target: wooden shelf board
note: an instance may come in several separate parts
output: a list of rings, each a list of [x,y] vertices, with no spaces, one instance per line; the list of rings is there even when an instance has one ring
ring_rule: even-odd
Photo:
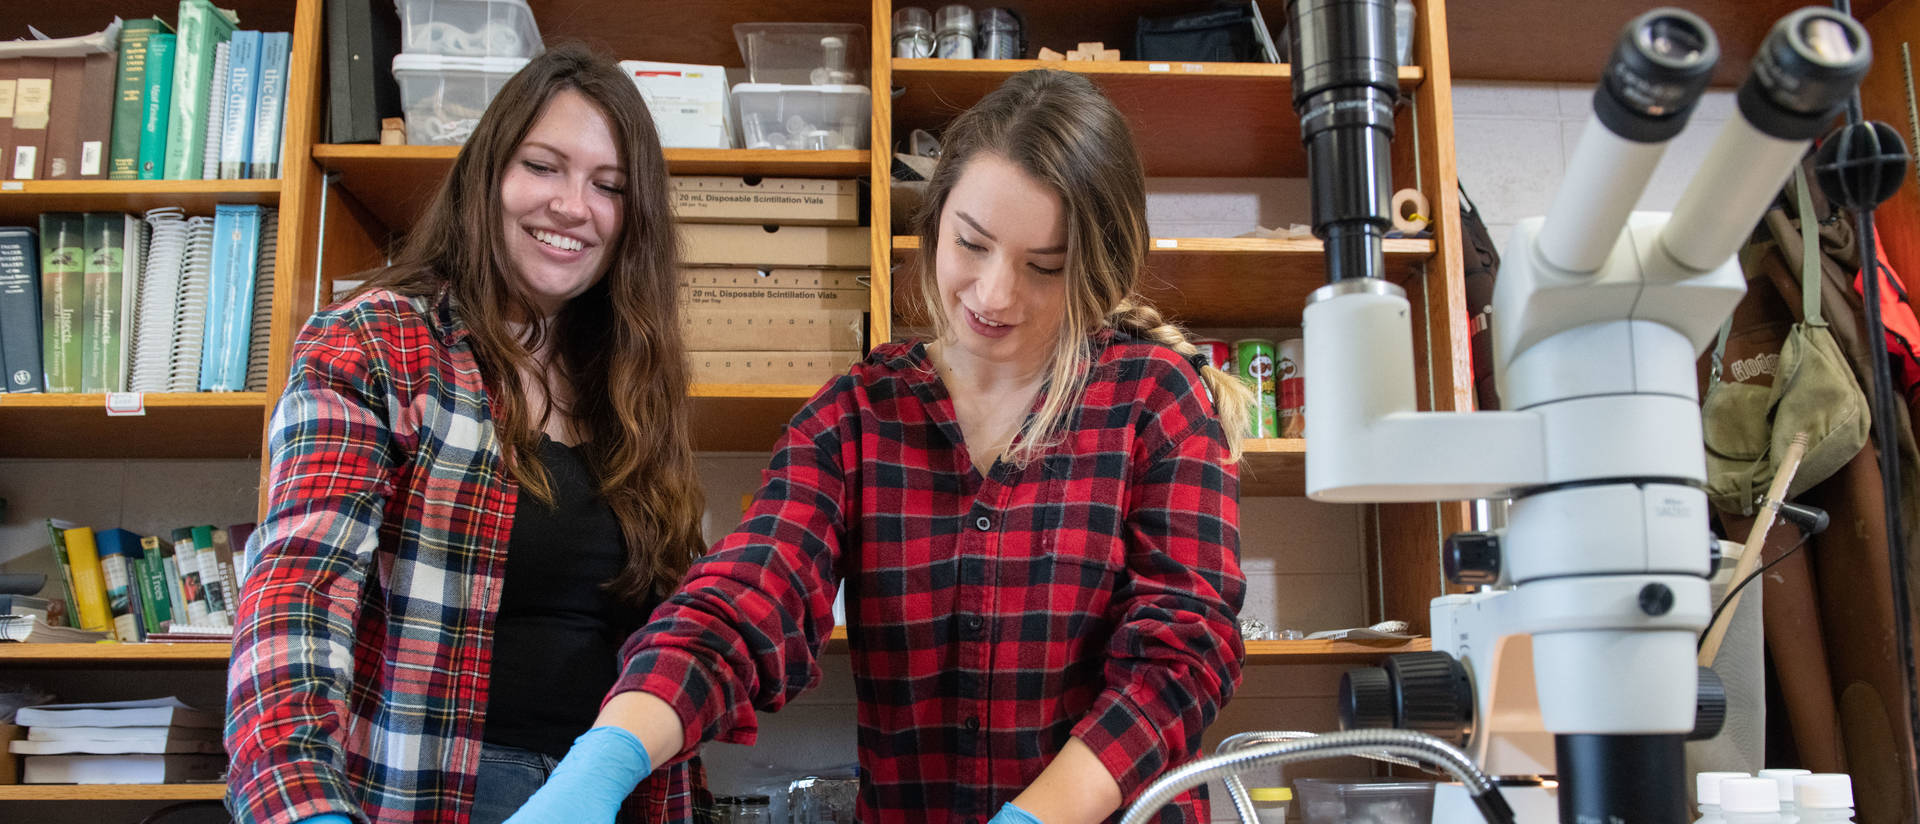
[[[25,4],[7,3],[9,14],[0,15],[0,40],[28,35],[27,25],[32,25],[51,37],[79,36],[98,32],[117,15],[128,20],[144,17],[159,16],[171,23],[176,22],[179,0],[61,0],[57,2]],[[223,0],[218,6],[235,10],[245,28],[266,31],[292,31],[296,4],[285,0]]]
[[[222,642],[190,643],[145,643],[0,643],[0,663],[10,667],[21,666],[91,668],[110,667],[131,667],[144,669],[198,667],[225,668],[231,654],[231,644]]]
[[[1128,119],[1149,177],[1305,177],[1305,156],[1291,99],[1291,67],[1285,64],[1104,62],[1073,61],[893,59],[893,85],[906,91],[894,101],[896,136],[917,128],[934,131],[1017,72],[1045,67],[1082,74],[1095,81]],[[1417,86],[1425,75],[1420,68],[1401,68],[1402,87]]]
[[[1595,3],[1578,0],[1479,0],[1446,5],[1452,74],[1454,79],[1530,82],[1552,81],[1586,84],[1597,83],[1618,34],[1630,19],[1649,9],[1650,5]],[[1775,22],[1788,13],[1808,4],[1799,0],[1701,0],[1684,4],[1684,9],[1699,15],[1713,30],[1722,52],[1711,81],[1715,86],[1734,87],[1745,79],[1755,51]],[[1888,5],[1889,0],[1859,0],[1851,5],[1854,16],[1863,21]],[[1897,54],[1897,48],[1885,47],[1883,54]]]
[[[1297,325],[1310,292],[1327,282],[1322,243],[1316,239],[1182,238],[1153,240],[1139,290],[1170,318],[1190,327],[1268,327]],[[1432,239],[1387,239],[1384,247],[1390,272],[1399,272],[1432,257],[1435,249]],[[912,266],[897,269],[894,288],[896,315],[911,314],[901,301],[912,292]],[[896,236],[892,240],[895,260],[906,263],[919,248],[918,236]]]
[[[108,417],[103,394],[0,394],[0,458],[110,459],[126,458],[230,459],[259,457],[269,400],[264,392],[227,393],[151,393],[144,396],[146,415]]]
[[[1388,654],[1430,651],[1431,639],[1422,637],[1401,641],[1357,642],[1352,641],[1294,640],[1246,641],[1247,663],[1289,663],[1298,664],[1341,663],[1375,661]]]
[[[220,800],[224,798],[227,790],[225,783],[191,783],[187,784],[72,784],[8,785],[0,786],[0,802],[51,801],[165,801]]]
[[[340,174],[339,183],[391,230],[398,232],[408,229],[435,193],[458,154],[460,146],[394,146],[347,144],[321,144],[313,147],[312,156],[324,169]],[[670,173],[684,175],[771,176],[849,178],[866,176],[870,171],[870,153],[864,150],[818,151],[789,151],[730,149],[666,149]]]
[[[1296,497],[1305,495],[1305,479],[1306,441],[1298,438],[1273,438],[1269,439],[1249,439],[1243,443],[1243,459],[1240,468],[1241,497]]]
[[[33,221],[40,213],[48,211],[123,211],[139,213],[156,207],[180,206],[190,215],[211,215],[216,204],[235,203],[277,205],[282,182],[276,178],[259,180],[141,181],[90,180],[58,181],[0,181],[0,221]]]
[[[693,426],[696,450],[710,452],[745,452],[769,455],[787,424],[804,403],[820,389],[819,385],[696,384],[692,388],[694,404]]]

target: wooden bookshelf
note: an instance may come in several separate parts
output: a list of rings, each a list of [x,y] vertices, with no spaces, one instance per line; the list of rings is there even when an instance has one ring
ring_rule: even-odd
[[[391,230],[401,231],[410,226],[435,192],[460,151],[460,146],[398,146],[343,144],[322,144],[312,147],[313,160],[330,173],[337,175],[337,183]],[[670,173],[680,175],[853,178],[868,174],[871,156],[866,150],[796,151],[730,149],[666,149]]]
[[[104,394],[0,394],[0,458],[123,459],[148,458],[200,459],[259,458],[270,395],[262,392],[200,393],[144,393],[145,415],[108,416]]]
[[[51,211],[119,211],[137,214],[153,208],[175,206],[183,208],[188,216],[212,215],[217,204],[245,204],[278,205],[282,182],[276,178],[255,180],[141,181],[91,180],[55,181],[0,180],[0,221],[33,224],[41,213]]]
[[[13,667],[111,668],[128,667],[144,669],[167,668],[224,668],[231,655],[231,644],[221,642],[168,643],[0,643],[0,666]]]
[[[171,801],[220,800],[226,796],[225,783],[192,783],[188,784],[90,784],[0,785],[0,802],[53,801]]]
[[[1140,291],[1168,317],[1190,327],[1268,327],[1297,325],[1310,292],[1327,282],[1323,246],[1318,239],[1206,238],[1157,238],[1152,240]],[[1434,256],[1435,242],[1425,239],[1387,239],[1384,245],[1390,272],[1404,273]],[[901,301],[913,293],[911,265],[898,268],[894,291],[896,315],[907,311]],[[893,258],[900,263],[910,263],[920,247],[918,236],[893,236]]]
[[[1306,169],[1297,115],[1293,112],[1291,67],[1287,64],[990,60],[893,59],[892,84],[906,91],[893,102],[895,135],[904,135],[913,129],[935,130],[1017,72],[1040,68],[1075,72],[1091,78],[1127,117],[1149,177],[1305,177]],[[1426,76],[1420,67],[1404,67],[1399,71],[1403,89],[1417,87]]]
[[[1239,467],[1242,497],[1270,496],[1305,496],[1306,440],[1296,438],[1271,438],[1267,439],[1249,439],[1243,443],[1243,460]]]
[[[743,384],[695,384],[692,389],[695,409],[692,419],[696,449],[708,452],[748,452],[763,456],[769,455],[787,424],[805,401],[813,396],[821,387],[816,384],[767,385]]]

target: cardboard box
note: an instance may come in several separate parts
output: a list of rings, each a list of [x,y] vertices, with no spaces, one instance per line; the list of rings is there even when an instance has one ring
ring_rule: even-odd
[[[857,350],[798,352],[746,351],[728,352],[694,351],[689,354],[694,366],[693,381],[700,383],[820,385],[847,372],[849,367],[864,357],[864,352]]]
[[[690,351],[810,351],[863,350],[865,345],[865,311],[844,309],[796,311],[773,309],[694,309],[683,310],[681,323],[685,344]]]
[[[618,63],[642,93],[664,148],[732,148],[731,103],[724,67],[718,66],[629,60]]]
[[[869,229],[865,227],[843,227],[701,224],[680,225],[683,248],[682,262],[691,265],[765,267],[868,268],[870,261]]]
[[[677,219],[688,222],[806,225],[857,225],[862,221],[858,180],[717,177],[711,176],[674,176],[672,180],[674,210]]]
[[[721,309],[802,312],[825,310],[869,311],[870,303],[867,270],[840,270],[711,268],[683,270],[681,274],[680,299],[684,310],[714,310]]]

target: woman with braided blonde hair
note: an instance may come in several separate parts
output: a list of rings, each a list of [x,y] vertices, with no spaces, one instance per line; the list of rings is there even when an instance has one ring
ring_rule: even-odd
[[[825,388],[792,420],[745,520],[691,568],[682,586],[625,645],[623,673],[596,724],[627,746],[575,751],[509,824],[601,821],[641,776],[711,740],[751,743],[758,710],[776,710],[817,681],[837,584],[846,584],[848,641],[859,700],[860,821],[892,823],[1088,824],[1111,818],[1159,775],[1196,756],[1202,734],[1239,683],[1243,649],[1235,624],[1246,586],[1239,565],[1236,457],[1252,394],[1245,385],[1199,362],[1196,348],[1134,293],[1147,247],[1143,174],[1128,128],[1110,102],[1081,75],[1039,69],[1017,75],[950,124],[922,218],[919,294],[935,331],[930,341],[886,344]],[[1210,820],[1203,789],[1163,809],[1166,824]]]

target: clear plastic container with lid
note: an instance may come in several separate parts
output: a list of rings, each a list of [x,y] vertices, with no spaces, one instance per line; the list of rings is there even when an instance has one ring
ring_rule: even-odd
[[[530,58],[544,52],[544,45],[536,22],[525,0],[395,0],[402,26],[402,52],[409,54],[427,54],[463,57]]]
[[[1849,775],[1836,773],[1803,775],[1794,777],[1795,803],[1802,824],[1849,824],[1854,820],[1853,795]]]
[[[1364,821],[1376,824],[1429,824],[1432,818],[1435,782],[1426,781],[1376,780],[1357,779],[1335,780],[1303,778],[1294,782],[1303,808],[1303,820],[1308,824],[1345,824]]]
[[[1777,782],[1770,778],[1734,778],[1721,781],[1719,789],[1722,814],[1728,824],[1778,824],[1780,813],[1780,808]]]
[[[746,67],[749,82],[755,84],[818,85],[862,85],[866,84],[867,40],[865,27],[856,24],[802,23],[743,23],[733,26],[736,42]]]
[[[737,113],[742,148],[751,149],[843,150],[867,148],[871,101],[868,87],[853,85],[794,85],[743,83],[733,86],[732,97]]]
[[[400,88],[408,142],[415,145],[461,145],[471,135],[484,111],[503,85],[528,62],[528,58],[468,58],[431,55],[401,54],[394,58],[393,73]]]
[[[1696,802],[1701,817],[1694,824],[1711,824],[1722,821],[1721,798],[1720,788],[1723,781],[1751,777],[1749,773],[1738,772],[1710,771],[1698,773],[1696,777]]]
[[[1292,799],[1292,789],[1283,787],[1255,787],[1248,790],[1249,796],[1260,824],[1286,824],[1289,803]]]
[[[975,16],[971,7],[956,4],[941,7],[936,12],[936,57],[942,59],[973,59],[975,55],[976,38],[977,34]]]

